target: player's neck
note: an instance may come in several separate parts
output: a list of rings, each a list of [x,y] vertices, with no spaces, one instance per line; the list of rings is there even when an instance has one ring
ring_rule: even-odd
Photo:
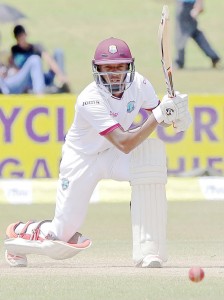
[[[123,95],[123,92],[119,93],[113,93],[112,95],[114,98],[121,99]]]

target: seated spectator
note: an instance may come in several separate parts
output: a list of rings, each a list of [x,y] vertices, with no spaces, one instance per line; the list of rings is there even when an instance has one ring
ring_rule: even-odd
[[[0,64],[0,93],[5,94],[20,94],[30,92],[30,91],[35,94],[44,94],[46,91],[44,76],[41,59],[39,55],[30,55],[25,62],[21,68],[15,72],[15,69],[9,68],[3,64]]]
[[[17,44],[11,47],[11,54],[10,63],[18,70],[20,70],[31,56],[36,55],[43,59],[48,66],[50,71],[44,73],[44,80],[45,84],[49,91],[56,92],[70,92],[67,75],[65,75],[64,66],[64,59],[62,50],[57,49],[54,54],[53,57],[46,51],[42,45],[38,44],[32,44],[27,41],[27,34],[24,27],[21,25],[16,25],[13,31]],[[54,83],[55,76],[61,85],[58,89]]]

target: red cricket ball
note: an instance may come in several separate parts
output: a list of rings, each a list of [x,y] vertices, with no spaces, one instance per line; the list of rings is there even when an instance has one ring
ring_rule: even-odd
[[[205,274],[204,273],[203,269],[199,267],[192,267],[189,271],[189,279],[194,282],[201,282],[199,281],[203,280]]]

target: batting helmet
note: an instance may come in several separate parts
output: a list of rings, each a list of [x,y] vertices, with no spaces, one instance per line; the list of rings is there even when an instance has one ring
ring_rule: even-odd
[[[134,79],[135,68],[134,67],[134,59],[128,46],[123,40],[111,37],[107,39],[100,42],[96,49],[94,57],[92,61],[93,72],[94,78],[97,84],[101,87],[105,87],[111,93],[118,92],[122,92],[130,86]],[[113,72],[99,72],[98,66],[106,64],[122,64],[124,63],[128,64],[128,70],[121,73],[125,74],[123,81],[119,84],[115,84],[111,82],[105,81],[105,76],[109,76]]]

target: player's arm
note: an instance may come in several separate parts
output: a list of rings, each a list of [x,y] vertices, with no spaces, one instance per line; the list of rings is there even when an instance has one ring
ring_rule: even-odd
[[[158,125],[158,123],[155,118],[153,114],[150,114],[148,118],[142,126],[136,131],[125,131],[121,128],[117,128],[105,135],[105,138],[109,140],[112,144],[120,150],[125,153],[129,153],[131,151],[145,140],[155,129]]]
[[[187,95],[180,94],[172,99],[166,96],[162,99],[164,100],[153,110],[151,115],[150,112],[148,118],[145,122],[137,131],[130,131],[132,132],[122,130],[122,128],[117,128],[112,131],[107,133],[104,137],[107,139],[120,150],[125,153],[129,153],[131,151],[145,140],[156,128],[160,124],[164,122],[169,125],[177,120],[184,118],[188,111],[188,99]]]

